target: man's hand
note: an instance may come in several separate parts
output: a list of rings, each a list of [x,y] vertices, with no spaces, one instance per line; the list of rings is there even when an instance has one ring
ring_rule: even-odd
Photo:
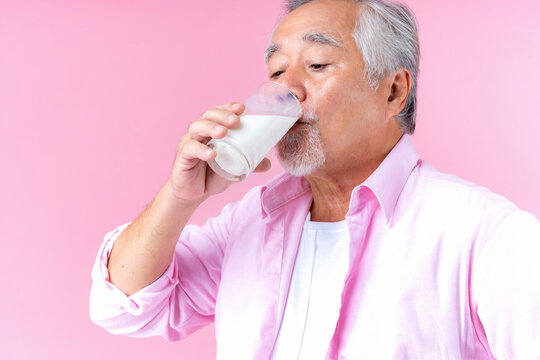
[[[224,191],[232,183],[217,175],[207,166],[207,162],[216,158],[216,152],[206,145],[212,139],[220,139],[226,136],[229,129],[239,126],[240,122],[239,116],[245,109],[243,104],[231,102],[206,111],[200,119],[193,122],[180,142],[169,182],[172,192],[177,199],[183,202],[201,202],[210,196]],[[270,162],[266,157],[254,171],[267,171],[270,167]]]
[[[225,190],[232,183],[216,175],[207,165],[207,161],[215,159],[216,153],[206,145],[212,138],[218,139],[226,136],[228,130],[240,124],[239,116],[244,110],[244,104],[230,103],[206,111],[200,119],[192,123],[180,142],[170,178],[165,185],[144,212],[120,234],[112,250],[108,264],[110,282],[114,284],[128,296],[157,280],[165,271],[171,262],[180,233],[199,204],[210,196]],[[265,158],[257,168],[256,171],[266,171],[270,166],[270,161]]]

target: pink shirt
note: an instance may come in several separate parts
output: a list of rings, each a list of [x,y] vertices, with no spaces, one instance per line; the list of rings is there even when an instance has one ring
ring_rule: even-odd
[[[368,180],[353,189],[347,219],[350,236],[350,263],[342,293],[340,314],[327,354],[327,359],[540,359],[540,223],[531,215],[520,210],[506,199],[484,188],[440,172],[419,158],[409,136],[404,136]],[[218,217],[209,219],[204,227],[186,226],[178,242],[173,260],[163,276],[147,287],[128,297],[108,281],[107,260],[115,240],[125,225],[108,234],[98,254],[92,274],[93,284],[90,296],[90,316],[93,322],[113,333],[136,337],[161,336],[169,340],[180,340],[203,325],[215,321],[218,359],[269,359],[279,331],[302,230],[312,199],[309,183],[305,179],[283,174],[264,186],[254,188],[239,202],[227,205]]]

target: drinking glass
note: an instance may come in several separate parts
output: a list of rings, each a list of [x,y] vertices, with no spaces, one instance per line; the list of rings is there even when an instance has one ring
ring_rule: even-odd
[[[298,120],[302,112],[300,104],[296,96],[285,86],[275,82],[265,82],[245,102],[245,110],[240,116],[240,125],[228,130],[228,134],[223,139],[213,139],[207,144],[217,152],[216,158],[208,163],[211,169],[220,176],[230,181],[242,181],[252,172],[268,153]]]

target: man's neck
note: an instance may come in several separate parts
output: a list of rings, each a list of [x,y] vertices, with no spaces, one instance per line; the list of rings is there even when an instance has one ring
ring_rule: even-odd
[[[319,222],[335,222],[344,220],[349,208],[350,201],[352,190],[357,186],[364,182],[378,167],[390,152],[397,142],[397,140],[383,152],[377,156],[371,158],[361,163],[357,163],[357,166],[338,169],[325,166],[314,173],[305,177],[310,183],[313,197],[313,201],[311,207],[311,220]]]
[[[313,200],[310,211],[311,213],[311,221],[324,222],[334,222],[344,220],[349,207],[350,197],[353,187],[347,186],[341,186],[334,183],[317,178],[309,180],[310,182],[313,196]]]
[[[351,194],[353,189],[367,179],[372,172],[376,169],[382,160],[375,164],[373,164],[370,169],[365,171],[363,175],[357,173],[355,177],[351,172],[351,169],[342,174],[334,173],[330,176],[318,175],[306,177],[310,183],[313,197],[313,201],[311,207],[311,221],[324,222],[334,222],[344,220],[349,208]]]

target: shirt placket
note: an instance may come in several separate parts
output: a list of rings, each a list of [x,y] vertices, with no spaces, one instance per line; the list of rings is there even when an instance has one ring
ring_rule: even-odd
[[[379,205],[377,199],[367,187],[360,187],[357,192],[352,194],[353,200],[346,218],[348,224],[350,236],[350,265],[345,279],[344,286],[341,297],[341,306],[335,331],[330,344],[326,357],[326,359],[338,359],[340,356],[340,351],[344,343],[349,340],[349,335],[347,331],[348,321],[352,318],[351,313],[355,309],[355,305],[350,302],[352,293],[360,291],[357,287],[358,281],[358,277],[362,275],[358,270],[361,261],[368,241],[367,236],[369,227],[376,209]]]

